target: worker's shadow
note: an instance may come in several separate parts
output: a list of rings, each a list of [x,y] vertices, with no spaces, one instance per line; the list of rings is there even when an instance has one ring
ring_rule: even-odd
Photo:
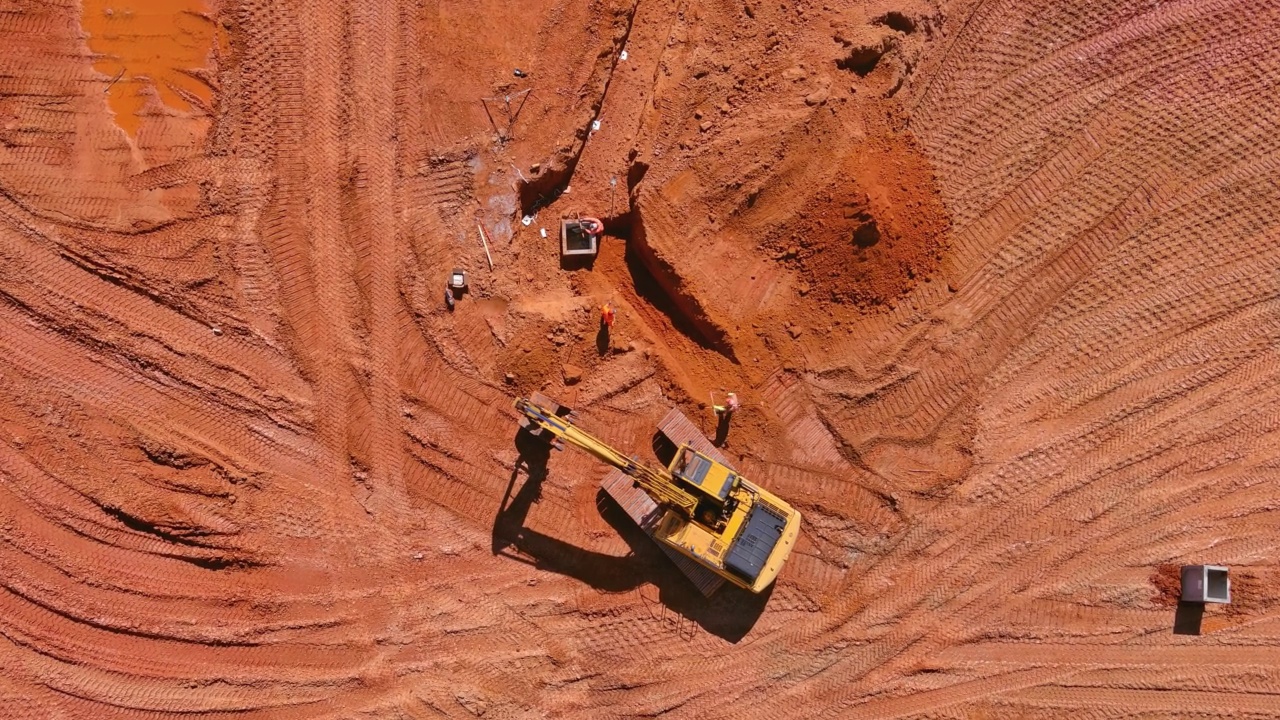
[[[604,356],[608,353],[610,345],[610,332],[608,327],[604,322],[600,322],[597,334],[595,338],[596,348],[600,356]]]
[[[539,569],[575,578],[603,592],[617,593],[640,590],[642,598],[651,601],[646,584],[657,586],[657,601],[680,619],[692,621],[706,631],[731,642],[738,642],[750,631],[763,611],[772,592],[772,586],[764,593],[754,594],[727,583],[710,598],[705,598],[648,536],[602,488],[596,494],[596,504],[600,515],[627,544],[630,551],[625,555],[612,555],[584,549],[564,540],[524,527],[532,507],[540,496],[542,483],[545,478],[549,447],[545,442],[522,429],[515,440],[521,455],[494,523],[493,552],[534,566]],[[521,473],[527,478],[513,497],[511,493]]]
[[[728,413],[722,413],[717,415],[717,424],[715,436],[712,442],[715,447],[723,447],[727,440],[730,427],[730,417]]]

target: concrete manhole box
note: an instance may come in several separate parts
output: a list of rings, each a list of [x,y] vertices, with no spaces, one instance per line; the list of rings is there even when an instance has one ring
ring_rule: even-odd
[[[590,221],[563,219],[561,225],[561,251],[563,256],[596,256],[598,249],[598,235],[590,231],[595,228]]]
[[[1212,603],[1230,603],[1230,584],[1227,567],[1210,565],[1189,565],[1181,567],[1182,600],[1189,602]]]

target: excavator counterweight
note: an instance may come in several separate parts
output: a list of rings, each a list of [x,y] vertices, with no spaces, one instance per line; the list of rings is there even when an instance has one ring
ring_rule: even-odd
[[[773,582],[794,545],[799,530],[800,514],[776,496],[748,481],[720,460],[685,443],[679,446],[668,468],[650,466],[618,450],[576,425],[571,410],[535,394],[534,400],[519,398],[515,402],[523,427],[557,445],[570,444],[613,467],[651,498],[661,516],[650,530],[655,540],[722,578],[754,592],[761,592]]]

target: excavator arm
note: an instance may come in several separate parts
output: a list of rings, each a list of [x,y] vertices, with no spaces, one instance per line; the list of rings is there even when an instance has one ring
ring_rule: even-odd
[[[573,424],[570,420],[525,398],[515,400],[515,407],[528,421],[566,443],[572,445],[617,468],[629,477],[659,505],[677,510],[687,518],[693,517],[698,501],[694,495],[680,488],[666,470],[649,467],[626,455]]]

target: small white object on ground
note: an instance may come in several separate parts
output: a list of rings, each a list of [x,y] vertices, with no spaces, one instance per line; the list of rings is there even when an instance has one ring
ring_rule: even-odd
[[[533,220],[533,216],[527,215],[522,218],[521,222],[525,226],[530,226]]]
[[[622,50],[620,54],[619,59],[621,61],[626,61],[628,57],[627,51],[626,50]]]
[[[546,228],[541,228],[540,231],[541,237],[546,238],[547,236],[547,232]]]
[[[477,222],[477,228],[486,256],[486,257],[490,271],[493,269],[493,263],[489,251],[485,234],[482,226]]]
[[[592,131],[598,131],[601,126],[601,121],[597,119],[592,122]]]

